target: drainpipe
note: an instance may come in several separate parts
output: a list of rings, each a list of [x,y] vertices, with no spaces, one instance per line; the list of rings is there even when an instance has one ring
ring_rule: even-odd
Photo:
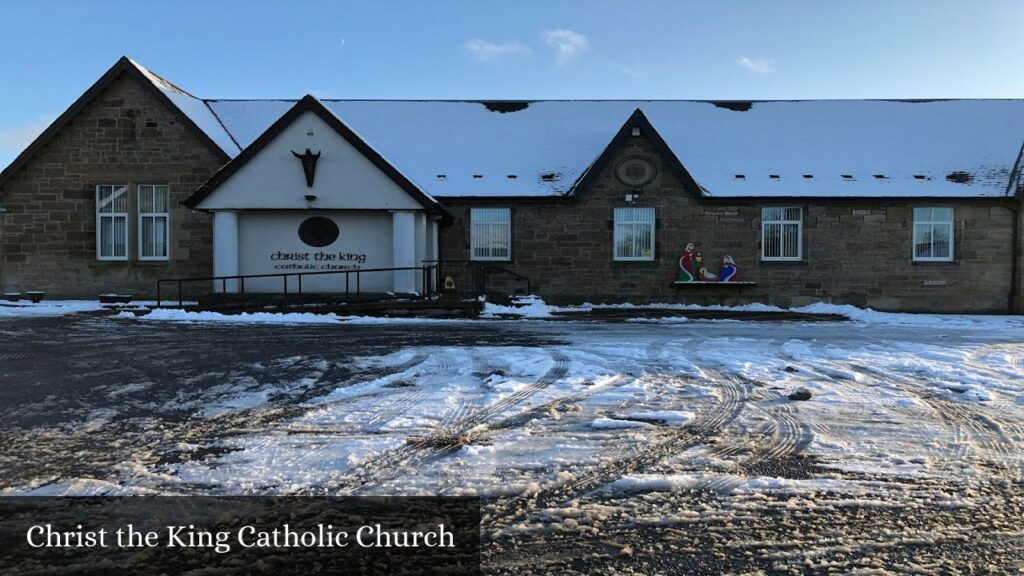
[[[0,205],[0,262],[3,262],[3,228],[2,217],[9,211],[4,205]],[[3,266],[0,266],[0,289],[6,291],[8,287],[5,283],[4,279]]]
[[[1018,309],[1019,284],[1020,276],[1019,263],[1021,256],[1020,215],[1020,207],[1012,205],[1007,205],[1007,209],[1012,213],[1012,244],[1011,281],[1008,299],[1008,309],[1009,313],[1019,313],[1024,312],[1023,310]]]

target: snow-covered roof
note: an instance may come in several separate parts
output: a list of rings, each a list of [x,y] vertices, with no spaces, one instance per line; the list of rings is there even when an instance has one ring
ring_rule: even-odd
[[[186,116],[222,150],[232,158],[240,152],[240,148],[204,100],[198,98],[149,70],[134,60],[128,59],[130,63],[134,66]]]
[[[1024,151],[1024,99],[977,99],[973,100],[933,100],[675,101],[655,100],[468,101],[324,100],[322,104],[400,173],[430,197],[539,197],[569,195],[637,109],[665,143],[661,151],[676,157],[701,193],[711,197],[998,197],[1013,195],[1020,188],[1021,156]],[[131,69],[175,106],[225,158],[234,158],[298,101],[294,100],[202,100],[124,56],[0,174],[0,184],[11,177],[38,149],[123,69]]]
[[[597,158],[634,110],[640,109],[708,196],[995,197],[1008,195],[1010,178],[1024,142],[1024,100],[958,100],[912,101],[856,100],[727,102],[690,101],[549,101],[523,102],[323,100],[325,105],[432,196],[549,196],[570,193],[575,182]],[[296,102],[288,100],[207,100],[208,105],[242,148],[250,143]]]

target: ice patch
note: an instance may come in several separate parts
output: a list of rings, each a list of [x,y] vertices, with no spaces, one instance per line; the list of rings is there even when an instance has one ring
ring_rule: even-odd
[[[649,428],[653,426],[651,424],[634,420],[623,420],[608,418],[599,418],[591,422],[591,427],[597,429],[626,429]]]
[[[695,416],[692,412],[671,410],[659,410],[661,411],[642,412],[630,414],[627,418],[635,420],[657,422],[678,426],[683,425],[691,421]]]

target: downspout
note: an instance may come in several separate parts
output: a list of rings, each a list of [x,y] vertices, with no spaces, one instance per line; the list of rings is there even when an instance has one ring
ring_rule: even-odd
[[[1007,311],[1012,314],[1024,312],[1018,307],[1019,285],[1020,276],[1019,263],[1021,256],[1020,215],[1020,210],[1018,206],[1006,205],[1007,209],[1012,213],[1012,245],[1011,279]]]
[[[1012,246],[1011,279],[1007,310],[1011,313],[1024,313],[1024,310],[1019,309],[1017,300],[1020,293],[1020,278],[1019,261],[1021,256],[1020,220],[1021,188],[1020,181],[1021,177],[1022,161],[1024,157],[1024,142],[1022,144],[1010,175],[1005,195],[1012,200],[1005,206],[1012,213]],[[1012,203],[1014,198],[1017,204]]]
[[[4,204],[0,203],[0,291],[6,291],[8,288],[5,283],[3,261],[4,263],[3,251],[4,241],[3,243],[4,223],[5,217],[8,211]]]

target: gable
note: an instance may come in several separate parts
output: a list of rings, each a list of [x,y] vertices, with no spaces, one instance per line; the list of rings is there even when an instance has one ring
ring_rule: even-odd
[[[682,188],[694,198],[701,197],[704,192],[640,109],[636,109],[621,127],[602,152],[579,178],[570,191],[575,196],[593,186],[599,176],[614,172],[613,160],[623,160],[624,148],[632,141],[643,141],[649,144],[662,169],[673,174],[681,184]],[[646,163],[654,160],[649,153],[638,156]],[[637,185],[637,190],[652,184],[657,185],[655,180],[647,184]],[[655,173],[660,171],[654,168]]]
[[[313,111],[307,109],[285,126],[234,170],[203,198],[193,203],[193,207],[204,210],[247,209],[278,209],[399,210],[423,210],[424,206],[394,181],[352,144]],[[313,186],[308,187],[301,162],[293,153],[303,154],[307,148],[314,154],[319,153]],[[306,199],[307,194],[317,198],[312,201]]]
[[[216,118],[203,101],[190,96],[183,92],[179,103],[174,102],[166,91],[155,85],[151,77],[129,59],[122,57],[66,110],[52,123],[0,173],[0,187],[19,171],[39,152],[86,109],[93,104],[118,82],[127,81],[136,82],[153,97],[156,101],[197,139],[197,143],[210,151],[222,162],[229,160],[229,154],[197,125],[193,117],[198,115],[204,107],[211,118]],[[194,114],[190,116],[180,105],[185,105],[185,97],[191,98]]]

